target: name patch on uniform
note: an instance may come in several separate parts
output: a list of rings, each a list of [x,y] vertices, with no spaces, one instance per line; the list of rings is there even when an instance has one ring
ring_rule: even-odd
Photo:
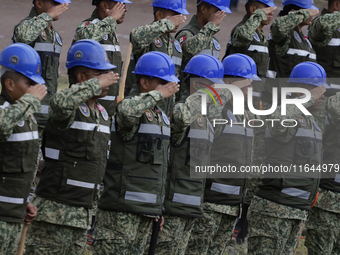
[[[180,54],[182,51],[181,46],[179,42],[177,41],[176,40],[174,44],[176,49]]]
[[[316,122],[314,120],[314,125],[316,129],[320,132],[321,132],[321,130]]]
[[[106,35],[103,37],[103,40],[108,40],[108,34],[104,34]]]
[[[18,127],[23,127],[25,123],[25,121],[22,121],[16,125],[20,126]]]
[[[47,40],[47,36],[45,31],[42,31],[40,35],[42,39],[46,41]]]
[[[255,33],[254,38],[256,41],[260,42],[260,39],[257,33]]]
[[[169,126],[170,124],[170,122],[168,118],[164,112],[162,112],[162,115],[164,123]]]
[[[157,38],[154,42],[155,46],[158,48],[162,47],[163,43],[161,39],[162,38]]]
[[[89,117],[90,115],[90,111],[88,107],[85,103],[82,103],[79,107],[80,112],[86,117]]]
[[[213,39],[213,43],[216,50],[220,50],[221,47],[220,46],[219,41],[218,43],[216,39]]]
[[[31,118],[34,123],[37,124],[37,122],[34,116],[35,115],[30,115]]]
[[[153,120],[153,115],[150,110],[147,110],[145,113],[146,116],[149,122],[152,122]]]
[[[235,116],[234,115],[230,109],[229,111],[228,109],[227,114],[230,120],[234,121],[232,122],[237,122],[237,120]]]
[[[183,45],[184,41],[185,43],[186,37],[187,36],[184,36],[180,38],[179,41],[180,44]]]
[[[63,45],[60,37],[58,33],[56,31],[55,33],[57,42],[62,46]]]
[[[306,127],[306,121],[303,116],[300,116],[298,120],[302,127]]]
[[[203,127],[204,125],[204,120],[201,114],[200,113],[196,119],[196,122],[198,126]]]
[[[102,116],[105,121],[109,120],[108,119],[108,114],[104,107],[99,104],[97,104],[97,107],[99,111],[100,111]]]
[[[302,41],[302,40],[300,36],[297,32],[298,31],[294,31],[294,37],[300,44]]]

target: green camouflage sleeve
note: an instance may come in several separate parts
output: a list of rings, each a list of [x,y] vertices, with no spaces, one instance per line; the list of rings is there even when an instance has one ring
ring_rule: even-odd
[[[334,95],[328,98],[327,105],[327,111],[331,116],[332,119],[334,123],[338,124],[339,127],[336,128],[340,129],[340,125],[337,123],[340,123],[340,92],[339,92]]]
[[[95,23],[90,22],[86,21],[79,25],[76,31],[75,38],[76,41],[84,39],[90,39],[98,41],[101,41],[106,34],[109,34],[117,30],[117,23],[116,21],[113,17],[109,16],[104,19]]]
[[[37,38],[46,27],[53,21],[52,17],[48,14],[47,13],[43,13],[38,16],[34,17],[30,20],[26,20],[19,24],[14,30],[14,39],[16,43],[20,42],[21,43],[30,44],[36,40]]]
[[[185,30],[181,32],[177,37],[176,35],[176,39],[181,42],[183,51],[186,55],[190,55],[190,58],[196,55],[204,49],[210,42],[212,38],[220,29],[220,27],[211,22],[209,22],[200,30],[198,34],[194,36],[190,31]],[[185,35],[185,41],[181,40]]]
[[[123,100],[118,104],[117,108],[116,121],[118,125],[118,129],[126,131],[126,133],[131,133],[133,128],[139,123],[139,119],[145,112],[147,110],[157,105],[158,102],[164,99],[163,95],[158,91],[154,90],[147,93],[143,93],[137,96],[131,98],[127,98]]]
[[[10,105],[4,109],[0,108],[0,141],[5,141],[9,138],[13,131],[13,127],[22,121],[26,120],[30,115],[41,110],[41,104],[39,99],[35,96],[28,94],[26,94],[23,96],[13,104]]]
[[[263,20],[267,20],[267,17],[264,10],[260,9],[257,9],[244,24],[236,28],[233,35],[231,39],[231,42],[234,47],[241,47],[248,46],[252,41],[256,32],[257,28],[261,25],[261,21]]]
[[[271,33],[273,40],[277,43],[281,42],[287,39],[290,35],[290,31],[293,29],[303,21],[307,21],[310,17],[310,15],[308,9],[303,9],[301,10],[295,11],[288,13],[290,14],[275,19],[271,27]]]
[[[52,98],[50,102],[49,114],[49,118],[55,123],[60,123],[61,128],[66,128],[73,123],[75,115],[75,109],[83,103],[94,96],[98,96],[102,93],[102,89],[97,78],[94,78],[89,80],[82,83],[78,83],[73,85],[69,88],[56,93]]]
[[[331,39],[334,31],[340,27],[340,12],[339,11],[321,16],[314,20],[309,28],[309,31],[308,36],[311,43],[319,47],[323,47],[327,45]]]
[[[173,22],[167,19],[163,19],[152,23],[151,25],[147,25],[134,28],[131,33],[132,53],[134,55],[142,55],[144,52],[146,48],[148,48],[151,43],[156,39],[165,33],[172,32],[175,28],[175,26]]]

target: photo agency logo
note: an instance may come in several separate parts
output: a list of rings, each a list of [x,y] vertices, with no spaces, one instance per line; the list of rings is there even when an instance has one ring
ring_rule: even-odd
[[[210,86],[202,83],[205,87],[200,89],[207,93],[202,95],[201,102],[201,111],[202,115],[207,115],[207,94],[211,97],[215,105],[217,105],[216,99],[208,89],[209,89],[216,95],[222,107],[222,101],[217,91],[223,89],[223,90],[227,89],[231,92],[233,100],[233,115],[245,115],[245,98],[241,89],[231,84],[217,84]],[[281,99],[280,112],[282,116],[287,115],[287,105],[294,105],[305,115],[313,115],[302,105],[311,99],[311,94],[309,90],[297,87],[285,87],[281,89]],[[297,121],[293,119],[286,119],[281,121],[278,119],[251,119],[247,121],[239,122],[234,122],[230,119],[213,119],[213,127],[220,125],[229,124],[230,126],[243,124],[246,127],[251,127],[255,128],[264,126],[266,122],[271,122],[273,127],[275,121],[280,121],[282,126],[287,127],[294,127],[298,125]],[[250,96],[247,97],[247,105],[250,112],[255,115],[260,116],[269,116],[278,110],[278,100],[279,96],[278,92],[278,88],[272,88],[272,104],[271,108],[264,110],[255,109],[253,105],[253,98]],[[301,94],[305,95],[295,98],[289,98],[293,94]],[[251,86],[248,90],[248,95],[253,95],[253,89]]]

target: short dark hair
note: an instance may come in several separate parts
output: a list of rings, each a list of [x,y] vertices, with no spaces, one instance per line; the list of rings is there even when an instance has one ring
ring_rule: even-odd
[[[298,10],[302,9],[302,8],[296,5],[292,4],[287,4],[289,5],[286,5],[282,8],[284,9],[280,11],[279,16],[280,17],[288,15],[289,12],[294,9],[294,10]]]
[[[260,2],[259,2],[256,0],[248,0],[245,5],[245,9],[248,15],[250,12],[250,6],[252,6],[252,5],[258,8],[260,6]]]
[[[201,10],[201,9],[202,6],[206,6],[207,9],[209,9],[213,6],[212,5],[208,3],[201,0],[197,0],[197,12],[198,14]]]
[[[328,0],[328,9],[330,9],[334,2],[338,1],[339,3],[340,1],[338,0]]]
[[[11,71],[6,71],[1,77],[1,81],[2,89],[5,89],[5,82],[7,79],[11,79],[12,80],[16,83],[18,82],[21,76],[23,76],[23,75],[17,72]]]
[[[79,73],[88,71],[89,68],[88,68],[84,66],[77,66],[70,68],[67,73],[68,73],[69,83],[70,86],[74,84],[79,83],[78,79],[77,78],[77,74]]]

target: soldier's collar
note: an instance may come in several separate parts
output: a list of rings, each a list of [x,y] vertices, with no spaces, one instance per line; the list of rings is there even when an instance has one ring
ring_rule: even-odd
[[[197,17],[198,16],[194,15],[189,23],[191,23],[192,26],[197,27],[200,31],[201,28],[198,22]]]
[[[1,91],[1,96],[5,97],[6,101],[7,101],[12,104],[14,104],[15,103],[5,91],[3,88]]]
[[[98,18],[99,20],[103,20],[102,19],[99,14],[97,9],[98,8],[94,9],[93,14],[92,12],[91,18]]]
[[[331,13],[328,9],[324,8],[321,13],[321,15],[322,15],[326,14]]]

